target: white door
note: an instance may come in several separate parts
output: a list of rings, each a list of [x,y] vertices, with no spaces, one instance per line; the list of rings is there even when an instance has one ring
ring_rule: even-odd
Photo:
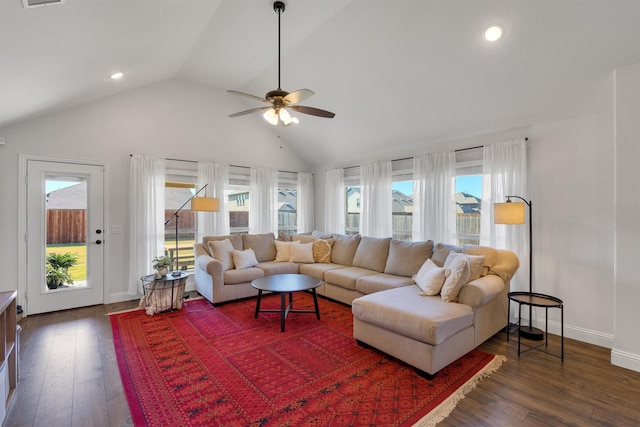
[[[105,234],[104,229],[104,166],[100,165],[28,159],[27,163],[26,220],[27,230],[26,313],[33,314],[54,311],[103,303]]]

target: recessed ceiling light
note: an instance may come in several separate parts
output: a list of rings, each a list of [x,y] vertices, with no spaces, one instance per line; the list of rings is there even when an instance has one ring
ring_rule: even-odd
[[[496,25],[489,27],[484,33],[484,37],[487,41],[492,42],[499,40],[502,36],[504,32],[503,28],[501,26]]]
[[[123,77],[124,73],[122,72],[116,72],[110,76],[111,79],[116,80],[117,80]]]

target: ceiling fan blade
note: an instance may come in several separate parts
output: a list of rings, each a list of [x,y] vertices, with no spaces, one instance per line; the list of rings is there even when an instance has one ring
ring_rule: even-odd
[[[269,101],[261,97],[245,93],[233,90],[227,90],[227,92],[233,94],[250,98],[256,100],[264,102],[269,102]]]
[[[322,117],[327,118],[333,118],[335,115],[335,113],[320,109],[312,107],[295,105],[292,105],[287,107],[290,108],[301,113]]]
[[[305,100],[314,95],[314,92],[308,89],[301,89],[290,93],[283,98],[283,101],[288,104],[296,104]]]
[[[239,112],[230,115],[227,117],[236,117],[244,115],[249,114],[263,110],[271,108],[270,106],[266,106],[268,107],[263,107],[255,108]]]

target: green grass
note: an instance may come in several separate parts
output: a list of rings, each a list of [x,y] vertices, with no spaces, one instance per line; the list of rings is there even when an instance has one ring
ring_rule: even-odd
[[[86,246],[81,244],[58,244],[46,246],[46,254],[53,253],[63,253],[68,252],[78,254],[78,263],[69,269],[69,273],[74,281],[86,281],[86,275],[87,264],[86,255]],[[195,241],[193,240],[179,240],[179,247],[184,247],[188,246],[191,248]],[[175,249],[175,241],[165,241],[165,249]],[[183,251],[180,252],[181,258],[187,254]],[[192,250],[188,255],[193,256]]]

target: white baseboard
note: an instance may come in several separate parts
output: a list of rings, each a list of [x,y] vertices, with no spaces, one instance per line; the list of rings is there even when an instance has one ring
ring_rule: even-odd
[[[613,347],[614,337],[612,334],[606,334],[599,331],[592,330],[571,325],[564,323],[564,337],[569,338],[610,349]],[[550,320],[548,323],[549,333],[556,335],[560,335],[561,331],[561,327],[560,322]],[[544,331],[545,325],[545,318],[534,318],[533,326]],[[528,325],[528,319],[523,318],[522,321],[523,325]]]
[[[616,366],[622,367],[628,369],[638,372],[640,372],[640,355],[630,353],[620,350],[612,349],[611,354],[611,363]]]

